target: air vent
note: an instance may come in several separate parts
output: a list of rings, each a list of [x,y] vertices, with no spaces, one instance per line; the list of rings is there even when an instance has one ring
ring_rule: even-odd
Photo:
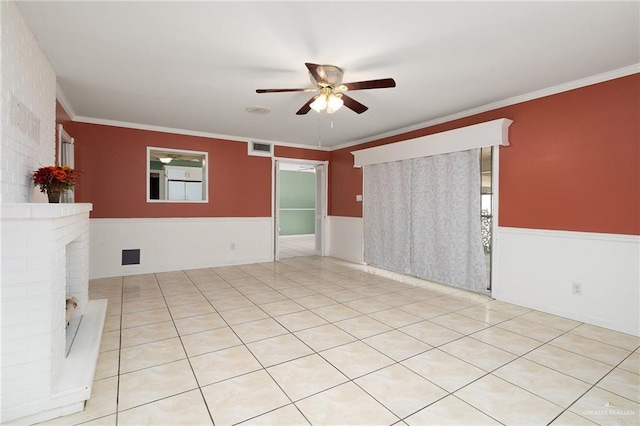
[[[249,141],[248,146],[248,154],[254,156],[260,156],[271,157],[273,154],[273,145],[268,143],[261,142]]]

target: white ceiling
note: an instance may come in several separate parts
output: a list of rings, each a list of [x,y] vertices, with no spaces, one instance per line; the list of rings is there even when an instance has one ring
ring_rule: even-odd
[[[55,70],[64,100],[75,120],[93,122],[122,122],[241,138],[328,147],[338,146],[393,133],[456,113],[611,71],[631,73],[640,61],[640,2],[317,2],[18,2],[21,12]],[[350,96],[370,108],[360,116],[345,107],[331,115],[310,111],[305,117],[294,114],[312,96],[308,93],[256,94],[258,88],[312,87],[304,62],[338,65],[344,69],[344,82],[393,77],[398,87],[350,92]],[[257,116],[244,111],[249,106],[269,107],[271,114]]]

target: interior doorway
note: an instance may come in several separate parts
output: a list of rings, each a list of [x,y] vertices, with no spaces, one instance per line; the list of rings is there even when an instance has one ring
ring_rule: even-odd
[[[274,163],[274,193],[273,207],[274,229],[274,260],[303,256],[325,256],[325,230],[327,186],[326,162],[276,159]]]

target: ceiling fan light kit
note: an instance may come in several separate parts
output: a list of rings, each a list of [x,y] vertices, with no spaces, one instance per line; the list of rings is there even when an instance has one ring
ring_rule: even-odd
[[[310,63],[304,63],[308,70],[312,84],[316,84],[315,88],[281,89],[257,89],[256,93],[299,92],[309,92],[320,91],[321,93],[315,96],[305,103],[296,113],[298,115],[305,115],[312,109],[317,112],[325,110],[328,114],[332,114],[343,106],[345,106],[358,114],[365,112],[369,108],[354,99],[341,92],[349,91],[395,87],[395,82],[392,78],[355,82],[342,84],[343,70],[337,66],[331,65],[321,65]]]

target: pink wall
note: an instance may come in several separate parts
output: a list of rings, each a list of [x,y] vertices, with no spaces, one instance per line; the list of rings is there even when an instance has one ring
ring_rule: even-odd
[[[362,170],[353,168],[351,151],[431,134],[500,118],[513,119],[509,136],[511,146],[500,148],[500,169],[499,226],[511,227],[640,235],[640,73],[630,76],[514,105],[378,141],[331,152],[331,177],[334,184],[330,186],[331,215],[362,217],[362,205],[354,199],[362,190]]]

